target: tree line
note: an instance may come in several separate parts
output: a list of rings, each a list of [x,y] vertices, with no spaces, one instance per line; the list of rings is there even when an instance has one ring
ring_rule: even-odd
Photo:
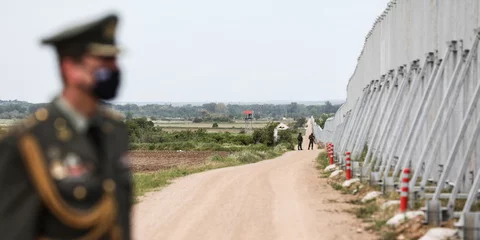
[[[334,105],[328,101],[323,105],[306,105],[293,102],[289,104],[252,104],[248,105],[215,103],[208,103],[198,106],[191,105],[175,106],[168,104],[161,105],[157,104],[140,105],[134,104],[117,105],[113,104],[112,107],[126,115],[127,119],[145,117],[155,120],[158,119],[179,119],[190,120],[200,122],[224,122],[244,118],[243,111],[248,110],[253,110],[255,119],[265,118],[272,119],[280,119],[284,117],[291,118],[296,118],[313,116],[319,118],[322,114],[335,113],[341,105]],[[39,108],[47,104],[36,104],[20,101],[4,101],[0,100],[0,119],[20,119],[32,113]]]

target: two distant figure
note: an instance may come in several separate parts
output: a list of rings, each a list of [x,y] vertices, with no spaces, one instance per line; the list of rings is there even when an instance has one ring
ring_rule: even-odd
[[[308,149],[309,151],[311,147],[312,151],[314,149],[314,145],[315,137],[313,133],[312,132],[309,136],[309,142]]]
[[[298,145],[297,150],[303,150],[302,147],[303,139],[303,135],[302,137],[301,133],[299,133],[297,138],[298,142]]]
[[[314,148],[315,137],[313,133],[311,133],[308,138],[309,138],[309,142],[308,149],[309,151],[311,147],[312,151]],[[299,150],[303,150],[302,147],[303,140],[303,136],[299,133],[297,138],[298,142],[298,146],[297,149]]]

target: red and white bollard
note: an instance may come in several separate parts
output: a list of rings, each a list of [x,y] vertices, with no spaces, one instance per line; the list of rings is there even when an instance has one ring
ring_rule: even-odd
[[[329,154],[330,165],[334,164],[334,157],[333,159],[334,153],[334,147],[332,143],[330,143],[330,147]]]
[[[403,171],[403,174],[401,186],[400,205],[400,212],[406,212],[408,208],[408,195],[409,189],[408,185],[409,181],[410,170],[409,168],[405,168]]]
[[[346,179],[349,180],[351,179],[351,163],[350,154],[351,154],[350,152],[346,152]]]

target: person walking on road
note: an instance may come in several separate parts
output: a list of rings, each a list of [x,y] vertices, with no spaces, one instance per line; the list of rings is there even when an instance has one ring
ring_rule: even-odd
[[[302,147],[303,139],[303,135],[302,137],[301,133],[299,133],[297,138],[298,142],[298,150],[303,150]]]
[[[312,132],[309,136],[309,141],[308,150],[310,150],[310,146],[312,150],[314,149],[314,145],[315,137],[313,133]]]

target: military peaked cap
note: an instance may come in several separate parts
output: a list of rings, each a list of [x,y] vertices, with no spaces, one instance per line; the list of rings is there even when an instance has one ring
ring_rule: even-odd
[[[110,14],[108,15],[96,20],[69,28],[55,35],[42,40],[42,44],[54,46],[60,56],[80,56],[84,54],[89,54],[97,56],[114,56],[118,54],[120,50],[117,47],[115,37],[118,20],[118,17],[114,14]]]

